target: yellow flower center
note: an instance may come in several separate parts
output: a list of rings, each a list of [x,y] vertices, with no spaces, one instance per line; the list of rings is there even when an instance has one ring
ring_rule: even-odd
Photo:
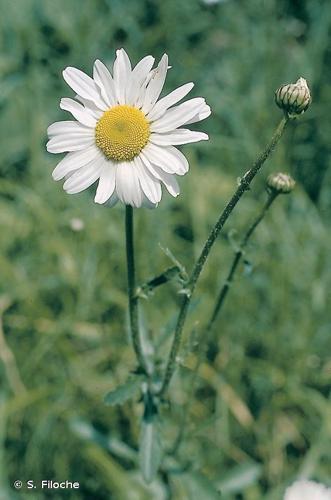
[[[95,131],[95,136],[96,144],[102,151],[108,159],[119,161],[128,161],[137,156],[147,143],[150,135],[150,126],[143,112],[138,109],[128,105],[118,105],[104,112],[104,113],[97,123]]]

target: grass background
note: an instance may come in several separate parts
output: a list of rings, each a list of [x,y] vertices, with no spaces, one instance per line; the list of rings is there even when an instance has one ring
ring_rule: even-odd
[[[281,499],[286,486],[298,477],[308,477],[331,485],[330,406],[331,367],[330,350],[330,239],[331,192],[330,145],[331,11],[327,0],[250,0],[228,0],[210,6],[201,1],[111,0],[14,0],[0,0],[0,298],[1,323],[0,364],[0,498],[137,499],[215,499],[221,487],[225,500]],[[140,280],[151,278],[171,263],[158,244],[169,248],[189,271],[214,221],[235,187],[237,177],[243,174],[270,136],[281,115],[273,102],[273,92],[278,86],[303,76],[309,81],[315,102],[303,117],[291,124],[282,143],[236,211],[214,249],[198,288],[184,343],[182,365],[171,385],[171,405],[162,410],[162,436],[165,449],[172,445],[192,382],[191,366],[199,349],[199,325],[210,313],[217,290],[226,275],[233,252],[230,234],[242,231],[258,211],[264,199],[264,177],[273,170],[290,171],[298,185],[291,197],[280,197],[256,233],[216,330],[217,356],[202,366],[189,412],[186,437],[176,459],[169,456],[157,480],[149,487],[143,484],[136,464],[141,405],[136,401],[114,408],[104,407],[103,394],[125,380],[135,364],[128,337],[126,311],[126,275],[124,261],[123,206],[107,209],[93,204],[93,190],[69,197],[50,176],[58,160],[45,152],[46,127],[66,114],[58,109],[59,97],[73,95],[60,76],[66,65],[76,66],[90,74],[96,57],[111,65],[115,49],[124,46],[134,63],[149,52],[159,58],[166,50],[173,68],[169,71],[165,91],[192,80],[196,84],[191,96],[205,96],[214,113],[200,128],[210,133],[210,142],[182,148],[191,161],[190,173],[180,180],[182,195],[176,200],[166,195],[157,211],[140,210],[135,213]],[[163,361],[179,301],[177,286],[158,290],[144,305],[144,320]],[[47,479],[80,481],[80,489],[59,493],[55,490],[13,491],[12,482]],[[195,341],[188,335],[195,330]]]

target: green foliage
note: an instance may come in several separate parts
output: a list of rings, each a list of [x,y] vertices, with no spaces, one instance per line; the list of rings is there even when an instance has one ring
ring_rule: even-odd
[[[201,1],[111,0],[17,0],[0,2],[0,104],[0,309],[7,350],[0,349],[0,498],[14,498],[13,481],[52,479],[80,481],[80,490],[65,491],[63,499],[169,499],[216,498],[252,500],[282,498],[285,487],[300,475],[330,484],[330,386],[331,382],[330,337],[330,222],[331,206],[330,133],[330,43],[331,11],[328,1],[224,0],[211,7]],[[156,420],[144,420],[142,404],[137,396],[120,405],[106,407],[102,398],[114,387],[111,399],[135,394],[121,385],[136,367],[128,335],[123,206],[109,210],[93,204],[93,190],[70,197],[51,178],[51,172],[59,159],[45,152],[46,128],[53,120],[68,119],[58,107],[60,97],[73,95],[60,76],[65,66],[76,66],[90,73],[95,58],[111,64],[116,47],[125,46],[134,63],[148,52],[158,57],[166,50],[172,66],[165,91],[188,81],[196,82],[191,96],[205,96],[214,113],[200,128],[210,133],[210,142],[184,147],[191,166],[189,174],[180,180],[182,195],[175,200],[165,195],[157,211],[140,210],[136,216],[139,283],[147,283],[174,264],[189,272],[210,229],[241,176],[269,138],[281,114],[273,102],[273,91],[280,85],[305,76],[313,90],[313,104],[304,116],[291,125],[279,148],[234,213],[213,252],[196,291],[181,354],[180,367],[171,385],[171,406],[165,402]],[[194,385],[194,367],[204,326],[233,257],[230,234],[241,236],[264,202],[264,179],[273,170],[290,171],[297,181],[297,189],[287,198],[278,199],[252,239]],[[180,298],[177,278],[156,289],[143,301],[142,321],[150,355],[156,351],[158,366],[164,363]],[[142,462],[147,479],[153,477],[160,458],[154,435],[154,424],[160,425],[164,455],[160,471],[150,485],[145,485],[139,469]],[[30,493],[23,487],[18,496],[38,500],[46,497],[40,489]],[[184,412],[186,416],[182,443],[173,451]],[[160,247],[169,248],[175,258],[172,263]],[[49,498],[60,498],[57,491],[48,491]],[[141,437],[144,446],[139,458],[138,445]]]
[[[107,393],[104,399],[105,404],[110,405],[115,405],[122,404],[136,396],[139,391],[141,387],[142,382],[140,377],[132,377],[125,383],[115,388],[114,390]]]

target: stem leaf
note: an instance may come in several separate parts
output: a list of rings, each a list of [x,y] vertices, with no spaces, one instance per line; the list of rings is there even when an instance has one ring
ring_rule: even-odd
[[[137,291],[137,295],[147,299],[149,295],[151,295],[154,289],[162,285],[167,283],[175,278],[180,276],[181,270],[177,265],[168,268],[162,273],[145,283],[140,286]]]
[[[132,377],[127,380],[127,382],[119,386],[105,395],[104,400],[106,405],[120,405],[131,399],[136,396],[141,385],[142,381],[141,377]]]

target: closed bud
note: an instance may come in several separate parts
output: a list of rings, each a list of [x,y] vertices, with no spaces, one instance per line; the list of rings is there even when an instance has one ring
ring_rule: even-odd
[[[286,84],[281,86],[275,93],[275,101],[278,107],[284,110],[290,118],[294,118],[306,111],[311,102],[311,97],[310,90],[305,79],[301,77],[293,84]]]
[[[267,181],[267,186],[270,191],[274,193],[281,194],[288,194],[293,190],[295,186],[295,182],[293,178],[289,174],[281,173],[273,173],[268,176]]]

